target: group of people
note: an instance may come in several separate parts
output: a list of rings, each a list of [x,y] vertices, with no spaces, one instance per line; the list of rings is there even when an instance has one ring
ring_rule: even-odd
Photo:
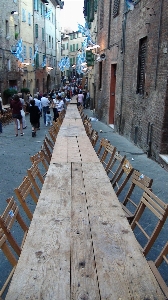
[[[25,114],[28,113],[30,117],[30,122],[32,126],[32,137],[35,137],[37,130],[40,130],[40,117],[44,116],[43,117],[45,126],[52,125],[52,121],[51,108],[53,111],[53,121],[56,121],[61,111],[66,110],[67,104],[71,101],[72,96],[77,95],[77,105],[81,105],[85,108],[89,106],[90,96],[89,91],[83,90],[81,86],[76,86],[64,85],[59,91],[51,90],[48,94],[46,93],[42,94],[38,91],[33,97],[30,93],[26,95],[26,99],[23,100],[22,93],[15,94],[12,98],[10,102],[10,107],[12,110],[12,115],[14,122],[15,132],[15,136],[18,137],[18,131],[20,128],[20,136],[24,136],[23,129],[27,127],[26,122]],[[0,115],[3,113],[2,104],[0,100]],[[0,133],[2,133],[2,125],[0,122]],[[1,94],[0,97],[1,100]]]

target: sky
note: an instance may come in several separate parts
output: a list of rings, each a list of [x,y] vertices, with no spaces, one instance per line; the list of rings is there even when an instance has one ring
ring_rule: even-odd
[[[84,0],[64,0],[64,6],[62,10],[61,11],[61,26],[62,28],[69,27],[74,31],[77,31],[78,29],[77,23],[78,24],[84,25],[84,17],[83,12]]]

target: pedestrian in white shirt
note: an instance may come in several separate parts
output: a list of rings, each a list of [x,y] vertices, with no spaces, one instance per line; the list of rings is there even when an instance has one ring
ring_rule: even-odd
[[[44,123],[46,126],[46,112],[49,110],[50,102],[47,97],[47,94],[43,94],[43,97],[41,99],[42,110],[43,110]]]
[[[63,99],[59,96],[58,97],[59,103],[57,107],[57,109],[59,113],[64,110],[64,103]]]

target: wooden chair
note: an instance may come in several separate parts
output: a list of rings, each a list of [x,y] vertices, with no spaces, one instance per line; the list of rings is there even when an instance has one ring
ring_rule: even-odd
[[[110,144],[109,140],[108,140],[104,138],[103,137],[100,141],[100,143],[99,147],[97,151],[97,155],[99,158],[101,162],[101,159],[105,151],[107,144]]]
[[[100,160],[102,163],[106,171],[109,169],[109,165],[110,166],[112,161],[113,161],[115,153],[116,153],[116,147],[113,146],[109,143],[108,142],[105,148],[105,150]]]
[[[2,215],[0,217],[0,226],[3,230],[10,244],[19,257],[20,256],[22,247],[24,243],[28,230],[28,228],[21,216],[19,212],[19,208],[14,200],[14,198],[12,197],[8,199],[7,198],[7,203],[8,203],[6,208]],[[11,231],[11,229],[16,220],[18,224],[19,224],[21,229],[23,230],[24,234],[21,245],[19,246],[12,234]]]
[[[166,297],[167,300],[168,298],[168,285],[167,287],[166,283],[162,277],[161,274],[158,269],[160,265],[161,265],[163,261],[168,264],[168,241],[166,244],[159,255],[155,261],[156,262],[150,261],[148,261],[148,263],[154,275],[160,286]],[[167,273],[168,275],[168,270]]]
[[[25,212],[29,219],[32,220],[33,215],[28,206],[26,202],[27,197],[30,195],[36,205],[38,201],[38,197],[37,197],[33,188],[33,186],[28,176],[25,176],[22,182],[19,187],[14,190],[15,193]]]
[[[50,127],[50,129],[48,131],[49,134],[54,144],[55,144],[56,140],[56,137],[57,135],[54,127]]]
[[[48,155],[42,150],[41,150],[34,155],[30,157],[30,159],[32,163],[32,164],[36,164],[38,165],[42,164],[43,168],[44,166],[45,172],[42,176],[45,177],[46,173],[48,170],[48,169],[50,162]]]
[[[114,176],[112,180],[110,180],[112,185],[115,190],[117,197],[125,187],[131,176],[134,170],[132,166],[129,161],[125,158],[121,166],[121,167],[118,171]],[[117,189],[117,190],[115,189],[116,187]]]
[[[7,238],[5,234],[4,233],[2,228],[0,228],[0,248],[3,252],[7,259],[10,263],[12,267],[12,269],[10,273],[4,283],[0,291],[0,299],[3,299],[1,298],[5,291],[8,285],[9,284],[15,270],[17,264],[17,260],[10,249],[7,243]]]
[[[90,138],[91,143],[94,148],[98,140],[99,136],[97,131],[96,130],[92,130],[92,132]]]
[[[42,145],[42,149],[48,157],[49,161],[51,160],[52,154],[50,148],[49,149],[48,144],[46,138],[45,138]]]
[[[40,172],[40,171],[37,164],[33,164],[30,169],[27,170],[28,176],[32,184],[36,190],[39,196],[41,192],[41,189],[37,183],[36,180],[37,177],[43,186],[44,180],[44,179]]]
[[[134,217],[139,203],[143,192],[144,192],[145,188],[151,188],[153,181],[154,180],[150,178],[140,172],[136,170],[134,170],[132,175],[131,178],[131,184],[127,193],[121,205],[129,222],[131,223]],[[125,206],[129,206],[129,210],[128,207]]]
[[[126,155],[122,156],[117,150],[114,155],[114,157],[110,164],[106,170],[107,173],[109,178],[110,178],[111,184],[113,181],[115,176],[116,178],[118,173],[119,175],[119,173],[122,168],[123,163],[126,158]]]
[[[142,248],[144,255],[146,256],[154,243],[160,232],[165,222],[168,215],[168,204],[166,204],[155,195],[150,189],[146,188],[145,187],[145,191],[142,196],[139,204],[134,218],[131,224],[131,229],[134,231],[137,226],[139,230],[147,240],[146,244]],[[151,213],[153,218],[151,220]],[[155,220],[156,217],[156,222]]]
[[[45,139],[46,141],[51,150],[53,150],[54,146],[54,144],[52,140],[50,140],[50,139],[46,134]]]

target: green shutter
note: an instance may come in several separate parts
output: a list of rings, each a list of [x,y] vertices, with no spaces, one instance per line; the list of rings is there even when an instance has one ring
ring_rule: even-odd
[[[44,28],[42,28],[42,39],[44,42],[45,39]]]
[[[94,0],[90,0],[89,14],[89,22],[93,22],[94,18]]]
[[[90,66],[94,66],[94,53],[93,55],[92,51],[86,51],[86,56],[87,66],[89,67]]]
[[[72,45],[70,45],[70,52],[72,52]]]
[[[73,62],[71,57],[70,60],[70,64],[72,67]]]
[[[78,44],[76,44],[76,50],[80,49],[78,48]]]
[[[37,52],[35,60],[36,69],[37,68],[39,67],[39,54]]]
[[[35,38],[38,38],[38,24],[35,24]]]

